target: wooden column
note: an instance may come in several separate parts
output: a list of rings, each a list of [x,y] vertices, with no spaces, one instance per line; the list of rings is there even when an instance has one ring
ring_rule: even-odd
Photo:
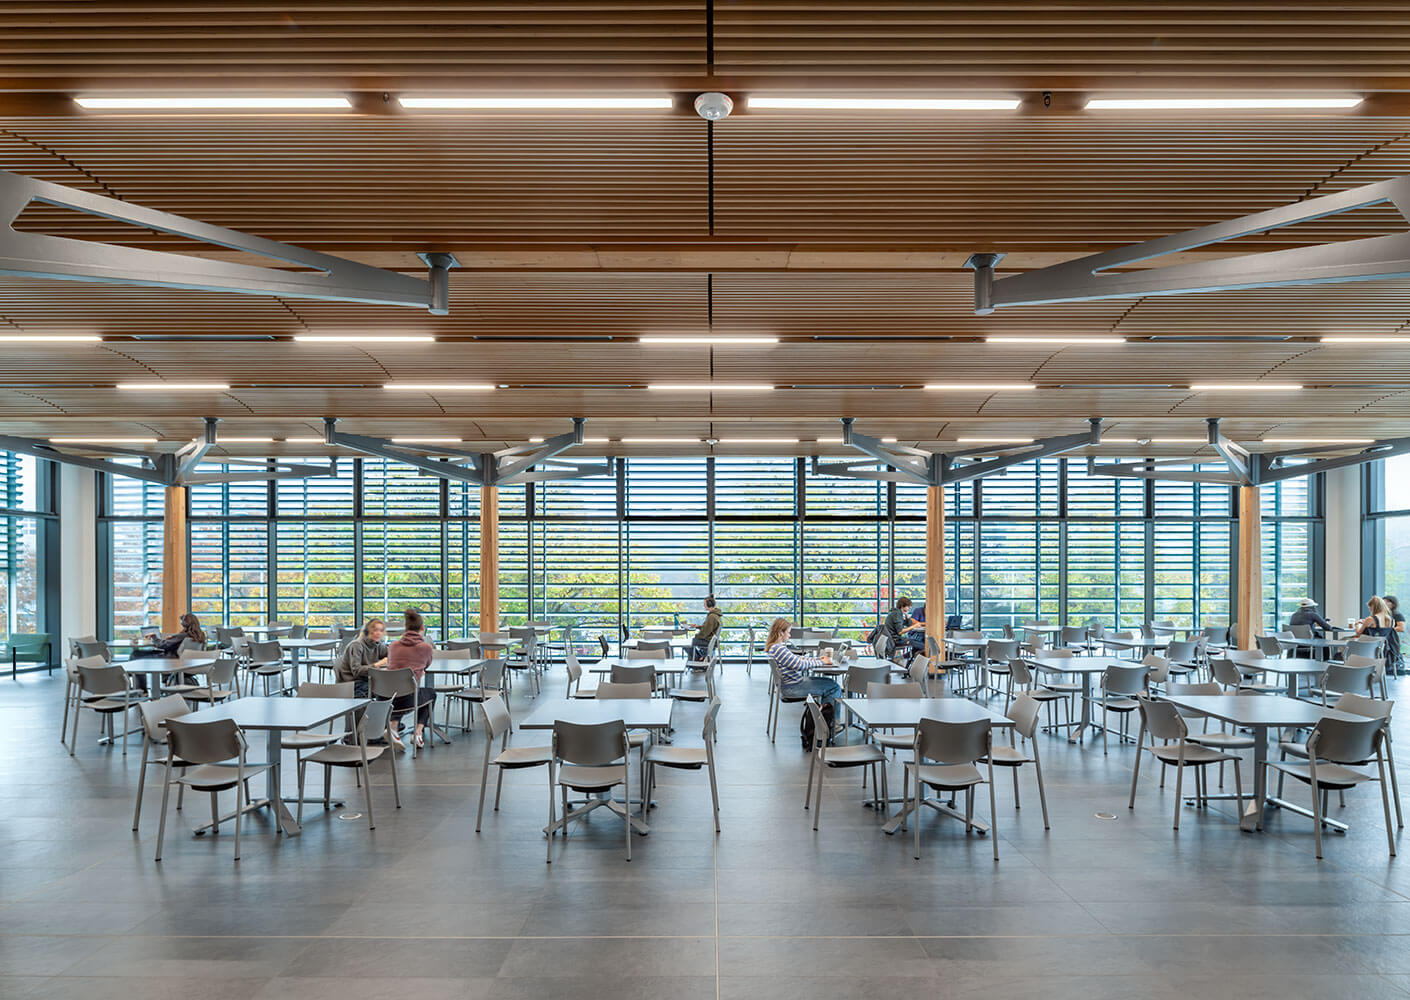
[[[932,486],[927,488],[926,552],[926,633],[928,637],[933,637],[939,645],[942,661],[945,656],[944,624],[946,620],[945,597],[945,553],[944,549],[945,531],[944,487]]]
[[[497,486],[481,486],[480,563],[480,631],[498,632],[499,618],[499,597],[498,574],[499,565],[498,498]]]
[[[189,553],[187,523],[187,487],[165,487],[161,622],[161,632],[174,633],[180,630],[179,619],[189,608]]]
[[[1240,486],[1238,493],[1239,518],[1238,525],[1238,572],[1235,614],[1237,625],[1236,645],[1241,649],[1252,649],[1256,638],[1263,630],[1262,564],[1261,555],[1261,516],[1260,493],[1258,486]]]

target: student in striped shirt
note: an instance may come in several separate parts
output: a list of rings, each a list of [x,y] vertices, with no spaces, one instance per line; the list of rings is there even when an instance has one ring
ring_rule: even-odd
[[[815,657],[803,657],[786,646],[791,633],[791,622],[780,616],[772,623],[766,645],[767,654],[771,662],[778,670],[782,685],[782,692],[785,696],[802,698],[810,694],[820,704],[834,703],[841,693],[839,685],[829,678],[806,676],[807,670],[823,666],[825,661]]]

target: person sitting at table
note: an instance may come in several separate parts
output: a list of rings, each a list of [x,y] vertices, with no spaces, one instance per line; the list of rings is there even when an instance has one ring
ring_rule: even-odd
[[[416,714],[414,741],[418,748],[424,746],[423,728],[430,724],[436,692],[426,681],[426,670],[434,657],[434,648],[424,637],[424,619],[417,609],[409,608],[404,612],[405,627],[401,637],[388,646],[386,669],[412,669],[419,691],[399,696],[393,700],[393,717],[400,717],[415,708]]]
[[[924,622],[917,624],[910,614],[912,602],[909,597],[901,596],[883,623],[883,629],[889,640],[888,651],[893,656],[905,644],[908,648],[907,662],[923,650],[923,642]],[[918,631],[922,634],[921,646],[915,647],[910,641],[910,635]]]
[[[1384,649],[1385,659],[1388,669],[1394,669],[1393,665],[1400,663],[1400,652],[1399,633],[1396,628],[1393,615],[1385,601],[1380,596],[1372,596],[1368,602],[1369,615],[1356,624],[1354,634],[1374,636],[1384,639],[1385,644]]]
[[[370,670],[387,666],[388,646],[385,640],[385,622],[378,618],[372,618],[365,623],[360,634],[345,646],[335,665],[336,678],[338,682],[352,682],[354,686],[354,697],[366,699],[369,695],[369,684],[368,675]]]
[[[183,648],[203,649],[207,642],[207,636],[201,627],[197,616],[189,612],[179,617],[179,631],[168,635],[152,632],[143,638],[154,652],[147,654],[166,658],[177,658]],[[147,678],[143,675],[136,675],[134,679],[137,688],[143,692],[147,691]],[[183,679],[178,673],[164,676],[164,683],[179,683]]]
[[[1315,638],[1321,638],[1333,629],[1332,625],[1317,612],[1317,601],[1305,596],[1299,602],[1299,606],[1290,617],[1289,626],[1308,626]],[[1311,650],[1299,648],[1295,655],[1302,657],[1312,657]]]
[[[771,625],[766,644],[766,652],[772,664],[778,670],[783,697],[803,699],[810,694],[821,705],[831,704],[836,717],[836,701],[842,692],[839,685],[831,678],[806,676],[806,671],[824,666],[827,661],[816,657],[802,657],[787,646],[791,633],[791,621],[779,616]],[[834,721],[833,734],[840,730],[841,722]]]
[[[923,603],[914,608],[910,616],[913,625],[919,627],[909,630],[905,633],[907,641],[913,648],[912,656],[923,654],[925,650],[925,639],[926,607]]]
[[[706,656],[711,639],[719,633],[722,621],[722,612],[717,606],[715,598],[711,595],[704,598],[704,606],[707,612],[705,617],[699,625],[696,633],[692,640],[690,658],[694,661],[702,661]]]
[[[1382,597],[1392,616],[1393,626],[1396,632],[1402,634],[1406,631],[1406,616],[1399,611],[1398,597],[1389,594]],[[1397,660],[1390,665],[1390,669],[1397,674],[1403,672],[1404,663],[1403,650],[1397,640]]]

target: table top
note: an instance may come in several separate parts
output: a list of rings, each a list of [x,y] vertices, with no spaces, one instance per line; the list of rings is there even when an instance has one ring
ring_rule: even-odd
[[[1053,659],[1039,656],[1034,662],[1034,667],[1051,672],[1075,674],[1104,672],[1108,667],[1114,666],[1129,667],[1134,665],[1129,661],[1123,661],[1118,658],[1106,656],[1080,656]]]
[[[688,649],[691,644],[691,639],[683,637],[676,637],[669,640],[670,646],[674,649]],[[639,638],[631,638],[624,641],[621,645],[625,648],[637,648],[640,642],[644,641],[653,642],[662,642],[667,640],[642,640]]]
[[[258,697],[248,696],[197,711],[180,717],[184,722],[204,722],[232,719],[242,730],[302,730],[323,724],[369,704],[370,699],[344,698]]]
[[[1167,647],[1170,643],[1170,638],[1157,636],[1152,638],[1138,637],[1128,639],[1111,637],[1104,637],[1100,640],[1104,645],[1122,648],[1142,648],[1155,649]]]
[[[1305,701],[1275,695],[1167,695],[1162,699],[1179,707],[1236,725],[1282,727],[1311,727],[1324,717],[1353,722],[1361,717]]]
[[[866,725],[882,728],[916,728],[923,717],[950,723],[962,723],[986,720],[997,726],[1012,726],[1013,722],[1002,714],[964,698],[944,697],[915,699],[905,698],[845,698],[840,700],[850,713]]]
[[[219,657],[213,656],[182,660],[168,657],[139,657],[126,660],[114,660],[110,665],[121,666],[125,672],[146,674],[188,671],[192,672],[204,670],[214,664]]]
[[[1046,625],[1035,624],[1026,624],[1020,627],[1020,631],[1036,634],[1056,634],[1060,633],[1062,626],[1050,624]]]
[[[311,649],[332,648],[336,646],[339,640],[328,638],[308,638],[296,639],[281,637],[276,637],[273,641],[277,641],[281,648],[288,649]]]
[[[629,728],[666,728],[670,726],[674,700],[662,698],[638,699],[583,699],[540,700],[526,718],[517,724],[519,729],[551,730],[557,720],[583,725],[598,724],[621,720]]]
[[[614,667],[634,667],[649,666],[659,673],[681,673],[686,669],[685,660],[665,658],[640,658],[609,657],[600,660],[588,668],[589,672],[601,674],[609,674]]]
[[[977,649],[986,647],[991,640],[987,637],[975,638],[969,638],[962,637],[958,638],[948,638],[944,640],[946,644],[954,647],[972,649]]]
[[[458,657],[452,657],[438,654],[433,656],[427,668],[428,672],[444,673],[455,672],[471,673],[481,670],[488,661],[480,658]]]
[[[1277,674],[1320,675],[1327,670],[1328,663],[1324,661],[1296,658],[1265,658],[1261,660],[1235,661],[1235,663],[1248,668]]]

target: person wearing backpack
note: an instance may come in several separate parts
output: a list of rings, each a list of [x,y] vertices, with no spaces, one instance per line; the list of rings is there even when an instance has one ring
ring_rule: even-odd
[[[830,736],[839,731],[839,724],[835,722],[836,701],[842,690],[835,681],[825,677],[807,676],[806,671],[823,666],[824,660],[814,657],[802,657],[787,646],[791,633],[791,621],[779,616],[771,625],[766,645],[767,655],[779,674],[783,697],[801,699],[811,694],[819,704],[824,716],[831,726]],[[801,725],[805,747],[812,750],[812,714],[805,711]]]

